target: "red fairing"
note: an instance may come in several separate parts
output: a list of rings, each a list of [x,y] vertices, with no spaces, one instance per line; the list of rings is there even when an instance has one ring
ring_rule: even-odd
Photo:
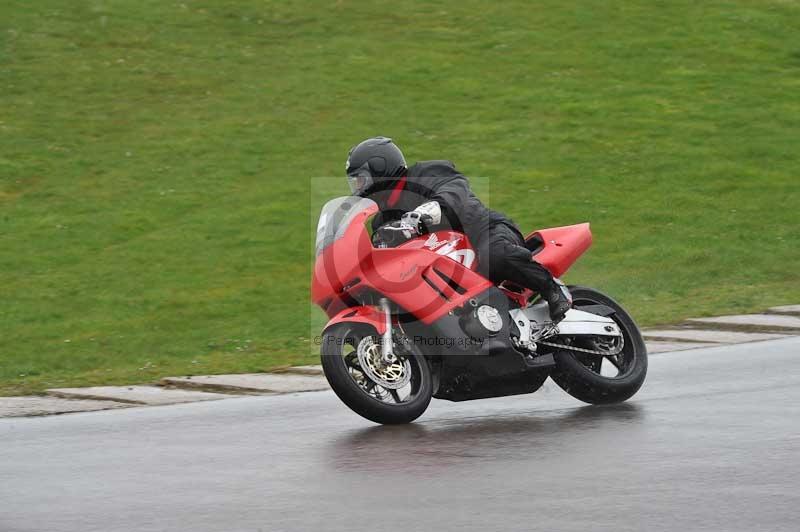
[[[311,294],[313,302],[323,308],[329,316],[333,316],[343,308],[350,306],[345,299],[352,283],[358,282],[362,279],[360,266],[362,261],[374,251],[369,235],[366,230],[365,225],[367,218],[379,211],[376,204],[357,215],[346,230],[341,239],[330,245],[316,258],[312,280]]]
[[[454,309],[464,305],[466,301],[493,286],[490,281],[450,258],[422,249],[406,249],[399,248],[376,249],[372,256],[372,260],[367,260],[363,272],[370,285],[424,323],[430,324]]]
[[[398,247],[404,249],[423,249],[432,251],[439,255],[448,257],[462,264],[466,267],[473,271],[477,271],[478,262],[476,254],[469,240],[465,234],[447,230],[441,230],[411,240]]]
[[[355,213],[341,233],[318,254],[315,264],[312,285],[312,301],[324,309],[331,319],[330,324],[347,321],[367,324],[374,327],[379,333],[385,330],[385,322],[380,310],[359,305],[360,296],[366,292],[376,292],[426,324],[432,323],[492,286],[491,282],[476,272],[478,260],[465,234],[452,231],[440,231],[413,239],[395,248],[374,248],[365,224],[378,209],[374,203],[360,212]],[[561,276],[591,244],[591,234],[588,223],[541,230],[528,237],[538,236],[544,243],[533,258],[549,269],[554,276]],[[528,289],[514,290],[509,286],[501,286],[508,296],[523,306],[532,294]]]
[[[381,313],[376,307],[366,306],[357,306],[359,307],[346,308],[341,311],[330,319],[326,325],[325,329],[337,323],[344,322],[363,323],[371,326],[376,330],[378,334],[383,334],[386,329],[385,317]]]
[[[521,307],[525,307],[527,303],[535,293],[534,291],[508,282],[505,282],[499,285],[500,290],[510,299],[516,302]]]
[[[364,290],[375,290],[426,324],[432,323],[455,308],[464,305],[467,300],[492,286],[491,282],[469,269],[477,266],[477,261],[465,234],[445,231],[419,237],[395,248],[374,248],[365,226],[366,219],[378,209],[373,207],[358,214],[340,238],[323,250],[316,260],[312,282],[312,301],[323,308],[329,317],[347,321],[342,310],[355,305],[355,295]],[[440,244],[439,238],[446,243]]]
[[[537,235],[545,243],[540,252],[534,254],[533,258],[548,269],[554,277],[561,277],[582,254],[591,246],[592,236],[589,223],[583,223],[574,225],[545,229],[534,232],[527,236],[526,241]]]

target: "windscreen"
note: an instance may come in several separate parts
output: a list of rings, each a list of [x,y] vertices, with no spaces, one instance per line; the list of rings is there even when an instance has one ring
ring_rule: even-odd
[[[315,249],[317,256],[328,246],[343,236],[345,230],[349,225],[354,216],[376,204],[372,200],[355,196],[348,196],[333,199],[327,202],[322,208],[318,223]]]

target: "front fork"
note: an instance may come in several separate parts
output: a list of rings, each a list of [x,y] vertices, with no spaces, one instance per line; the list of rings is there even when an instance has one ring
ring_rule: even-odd
[[[396,359],[393,350],[391,311],[389,301],[385,298],[381,298],[379,301],[380,308],[384,314],[385,324],[385,330],[382,335],[381,348],[382,359],[383,363],[388,364],[393,363]]]

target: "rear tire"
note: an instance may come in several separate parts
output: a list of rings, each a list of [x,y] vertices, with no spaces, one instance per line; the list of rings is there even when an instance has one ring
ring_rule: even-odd
[[[402,358],[408,360],[412,373],[409,385],[410,391],[407,399],[400,403],[392,404],[380,399],[366,390],[364,384],[368,387],[371,382],[375,391],[374,381],[369,380],[364,371],[356,368],[357,360],[353,363],[353,355],[355,348],[362,339],[371,336],[377,338],[377,332],[370,327],[358,324],[339,323],[326,330],[322,337],[321,362],[325,376],[337,396],[352,410],[363,417],[379,424],[403,424],[412,422],[425,412],[432,398],[432,373],[426,358],[418,353],[403,353]],[[359,372],[362,384],[353,376]],[[391,390],[383,389],[387,394],[391,394]]]
[[[610,404],[623,402],[631,397],[640,389],[646,377],[648,362],[646,346],[639,329],[631,316],[613,299],[594,289],[576,286],[570,288],[576,309],[581,306],[595,304],[604,305],[614,310],[613,314],[609,315],[619,326],[623,334],[625,344],[622,352],[613,359],[620,365],[618,376],[610,377],[601,375],[596,368],[602,367],[602,358],[600,366],[596,366],[598,355],[582,355],[578,352],[563,350],[554,353],[556,367],[550,377],[566,392],[575,398],[590,404]]]

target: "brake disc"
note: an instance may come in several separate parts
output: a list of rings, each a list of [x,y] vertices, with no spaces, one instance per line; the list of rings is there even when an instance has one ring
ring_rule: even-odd
[[[374,341],[373,337],[369,336],[361,340],[357,348],[357,356],[361,367],[368,378],[385,389],[400,389],[407,385],[411,378],[411,365],[408,359],[402,360],[395,356],[392,362],[384,363],[381,352],[380,345]]]

